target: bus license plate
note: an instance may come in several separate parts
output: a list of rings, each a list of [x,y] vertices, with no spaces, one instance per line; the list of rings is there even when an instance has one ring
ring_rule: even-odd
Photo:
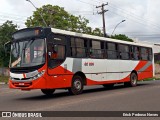
[[[21,84],[21,86],[25,84],[23,83],[19,83],[20,86]]]

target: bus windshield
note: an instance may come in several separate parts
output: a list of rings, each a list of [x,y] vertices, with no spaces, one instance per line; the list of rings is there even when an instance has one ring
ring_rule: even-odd
[[[11,48],[11,57],[10,66],[11,68],[22,67],[30,67],[44,64],[45,62],[45,40],[43,39],[30,39],[32,40],[22,41],[17,41],[12,43]]]

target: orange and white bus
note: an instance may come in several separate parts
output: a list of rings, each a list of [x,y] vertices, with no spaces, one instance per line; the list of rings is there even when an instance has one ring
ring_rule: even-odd
[[[142,80],[146,78],[152,78],[154,74],[154,61],[153,57],[152,46],[149,45],[139,44],[132,42],[128,42],[107,38],[89,35],[73,32],[51,28],[45,28],[38,27],[34,28],[28,28],[20,30],[14,33],[11,45],[10,73],[9,84],[10,88],[25,90],[37,89],[41,89],[42,92],[47,95],[51,95],[56,89],[61,88],[68,89],[71,94],[78,94],[82,93],[84,86],[95,85],[102,85],[107,88],[113,87],[116,83],[124,83],[125,86],[136,86],[138,80]]]

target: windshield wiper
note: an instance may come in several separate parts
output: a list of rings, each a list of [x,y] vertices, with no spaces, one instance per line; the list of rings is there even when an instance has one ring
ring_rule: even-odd
[[[26,43],[25,44],[23,48],[22,49],[22,50],[26,50],[24,49],[27,48],[27,46],[32,44],[33,43],[35,39],[32,39]]]
[[[16,55],[20,57],[18,58],[21,58],[23,54],[23,52],[27,47],[27,46],[32,44],[33,43],[35,39],[31,39],[31,40],[24,44],[23,45],[22,51],[20,55],[20,46],[18,41],[18,55]],[[16,50],[17,50],[17,49],[16,48]]]

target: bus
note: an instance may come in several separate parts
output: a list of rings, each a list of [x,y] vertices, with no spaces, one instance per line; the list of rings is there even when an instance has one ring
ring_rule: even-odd
[[[115,84],[124,83],[125,86],[129,86],[133,87],[137,85],[137,81],[142,80],[146,78],[152,78],[154,75],[154,60],[153,55],[152,46],[139,43],[129,42],[96,36],[73,32],[51,28],[34,27],[36,28],[27,28],[19,30],[12,35],[11,47],[10,62],[10,70],[9,87],[14,89],[29,90],[35,89],[39,89],[46,95],[52,95],[56,89],[68,89],[69,93],[76,95],[82,93],[84,86],[97,85],[102,85],[106,88],[112,88]]]

